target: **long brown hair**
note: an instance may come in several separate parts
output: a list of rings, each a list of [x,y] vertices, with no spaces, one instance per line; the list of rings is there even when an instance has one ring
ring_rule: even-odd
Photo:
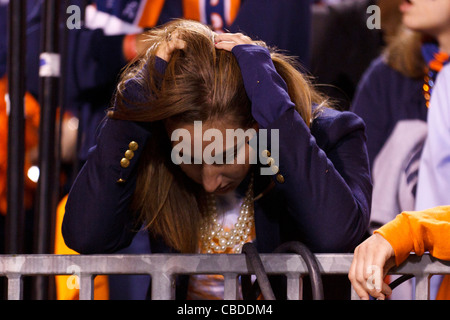
[[[161,27],[151,30],[148,35],[148,51],[127,67],[123,74],[115,96],[115,107],[109,114],[111,118],[134,121],[151,122],[152,137],[146,146],[140,161],[138,178],[132,206],[133,211],[139,212],[141,219],[152,233],[162,237],[168,245],[182,252],[194,252],[198,247],[201,221],[205,218],[206,210],[202,210],[202,201],[203,188],[192,181],[172,162],[170,157],[171,145],[165,127],[166,123],[184,124],[196,121],[223,120],[231,121],[242,128],[250,128],[255,122],[251,113],[251,103],[246,93],[239,66],[233,54],[224,50],[217,50],[214,45],[213,33],[208,27],[200,23],[188,20],[175,20]],[[286,81],[291,99],[307,125],[310,126],[313,117],[312,104],[325,105],[325,100],[312,88],[308,79],[299,72],[291,59],[279,53],[272,52],[272,59],[278,72]],[[159,44],[176,30],[179,38],[187,42],[185,49],[175,51],[162,76],[155,68],[155,53]],[[139,90],[139,101],[131,101],[127,89]],[[266,46],[261,41],[257,43]]]
[[[422,78],[425,76],[426,64],[421,51],[422,44],[424,40],[424,35],[420,33],[408,29],[402,25],[399,28],[396,34],[390,40],[384,52],[384,57],[387,64],[392,68],[407,77],[415,79]]]
[[[383,36],[386,43],[386,47],[383,53],[384,60],[390,67],[409,78],[417,79],[424,77],[426,64],[422,56],[421,47],[424,40],[424,35],[419,32],[416,32],[409,29],[402,23],[403,15],[399,8],[402,0],[378,0],[377,3],[381,10]]]

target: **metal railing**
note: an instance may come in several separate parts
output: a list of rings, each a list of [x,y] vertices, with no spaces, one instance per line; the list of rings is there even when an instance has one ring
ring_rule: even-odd
[[[175,276],[190,274],[220,274],[224,276],[224,300],[234,300],[238,298],[239,276],[255,272],[247,265],[245,255],[229,255],[225,254],[209,255],[161,254],[149,255],[6,255],[0,256],[0,275],[7,277],[8,281],[8,300],[20,300],[23,296],[23,276],[54,275],[75,275],[79,277],[80,290],[79,295],[81,300],[93,300],[93,280],[96,275],[123,274],[143,274],[152,276],[151,297],[156,300],[170,300],[175,298]],[[301,256],[294,254],[261,254],[261,259],[268,275],[279,274],[287,275],[287,298],[291,300],[301,299],[302,277],[308,273],[307,267]],[[390,274],[412,274],[416,277],[415,292],[416,300],[424,300],[429,299],[429,279],[431,275],[440,274],[450,274],[450,262],[436,259],[427,254],[421,257],[411,255],[407,261],[397,268],[391,270]],[[351,254],[316,254],[322,274],[347,274],[353,257]],[[352,300],[358,298],[352,291]]]

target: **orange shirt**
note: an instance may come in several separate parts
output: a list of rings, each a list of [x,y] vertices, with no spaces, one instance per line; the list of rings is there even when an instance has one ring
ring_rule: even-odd
[[[414,251],[417,255],[421,255],[427,251],[434,257],[443,260],[450,260],[450,206],[442,206],[416,212],[404,212],[398,215],[396,218],[374,232],[380,234],[390,243],[394,250],[395,254],[396,264],[399,265],[406,260],[410,253]],[[438,293],[437,299],[450,299],[450,276],[445,277]]]
[[[34,195],[37,184],[29,179],[27,175],[28,170],[37,159],[37,153],[39,132],[40,110],[39,104],[31,94],[27,92],[24,99],[25,115],[25,157],[24,170],[25,186],[24,202],[26,210],[32,208],[34,201]],[[7,105],[5,100],[5,96],[8,91],[8,80],[6,75],[0,79],[0,166],[0,214],[6,215],[7,211],[7,168],[8,146],[8,122]]]
[[[75,274],[68,276],[63,275],[55,276],[55,283],[57,300],[79,300],[79,281]],[[65,213],[65,206],[68,198],[67,194],[60,202],[57,207],[56,220],[54,253],[58,255],[74,255],[79,254],[67,247],[64,241],[61,230],[63,218]],[[108,275],[100,275],[94,278],[94,300],[109,300],[109,290]]]

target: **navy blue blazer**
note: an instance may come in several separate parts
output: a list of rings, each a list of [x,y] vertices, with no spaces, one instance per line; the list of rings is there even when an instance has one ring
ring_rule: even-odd
[[[255,176],[255,195],[270,183],[276,184],[265,196],[255,202],[256,246],[261,253],[269,253],[283,242],[294,240],[302,241],[314,252],[350,252],[361,241],[368,224],[372,186],[369,174],[369,165],[365,141],[365,125],[359,117],[350,112],[342,112],[326,108],[314,121],[310,130],[295,110],[287,92],[287,86],[275,70],[267,50],[259,46],[245,45],[232,49],[240,64],[246,90],[252,104],[252,111],[255,118],[269,133],[269,143],[271,129],[279,129],[279,174],[271,176]],[[62,230],[66,244],[75,251],[86,254],[114,252],[129,245],[135,233],[137,222],[128,208],[136,185],[138,160],[147,141],[152,138],[151,127],[129,121],[106,119],[101,125],[95,146],[90,150],[87,161],[75,181],[69,194]],[[123,168],[120,163],[132,141],[137,148],[129,167]],[[130,80],[125,87],[131,99],[143,98],[136,81]],[[150,236],[152,253],[171,252],[169,248],[155,237]],[[160,68],[165,68],[165,62],[159,59]]]

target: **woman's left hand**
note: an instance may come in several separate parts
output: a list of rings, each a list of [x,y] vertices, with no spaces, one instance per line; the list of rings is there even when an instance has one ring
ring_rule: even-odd
[[[390,288],[383,280],[388,270],[395,265],[395,254],[394,250],[388,241],[384,237],[379,234],[374,234],[363,242],[355,249],[353,259],[348,276],[355,291],[362,300],[369,300],[369,295],[377,299],[384,300],[386,296],[392,293]]]
[[[218,49],[222,49],[227,51],[231,51],[236,45],[249,44],[255,44],[253,40],[249,37],[244,35],[241,33],[224,33],[220,34],[216,34],[214,40],[215,38],[215,47]]]
[[[169,62],[171,58],[174,51],[177,50],[182,50],[186,48],[186,43],[185,41],[180,39],[179,34],[177,30],[173,32],[168,34],[166,39],[162,40],[156,52],[156,56],[166,61],[167,62]]]

